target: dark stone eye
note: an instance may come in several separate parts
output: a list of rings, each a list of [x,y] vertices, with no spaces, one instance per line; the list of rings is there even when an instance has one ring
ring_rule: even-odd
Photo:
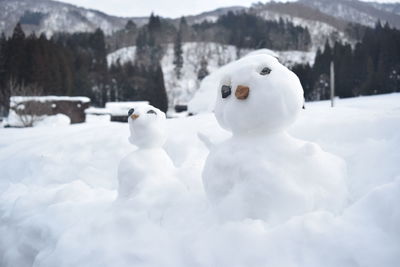
[[[157,114],[154,110],[150,110],[146,112],[148,113],[146,114],[152,114],[157,115]]]
[[[128,116],[131,116],[134,112],[135,110],[133,108],[128,111]]]
[[[230,94],[231,96],[231,87],[226,85],[223,85],[221,88],[222,99],[223,98],[227,98]]]
[[[261,70],[260,75],[267,75],[271,73],[271,69],[267,67],[265,67]]]

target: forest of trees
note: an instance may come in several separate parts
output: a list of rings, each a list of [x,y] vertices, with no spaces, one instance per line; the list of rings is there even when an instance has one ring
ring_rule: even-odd
[[[9,105],[9,98],[13,93],[13,86],[32,88],[45,95],[89,96],[95,106],[102,106],[109,101],[145,100],[164,111],[168,110],[168,101],[163,78],[163,72],[160,62],[165,52],[167,43],[174,43],[174,68],[176,79],[180,80],[183,64],[183,52],[182,43],[192,41],[210,41],[234,45],[240,48],[267,48],[279,50],[307,50],[311,44],[310,35],[307,28],[303,28],[281,19],[277,21],[267,21],[253,14],[228,12],[213,23],[205,21],[199,24],[189,25],[183,16],[177,25],[152,14],[147,24],[139,27],[130,20],[124,28],[107,37],[100,29],[92,33],[56,34],[49,38],[44,35],[25,34],[20,24],[17,24],[12,35],[7,37],[3,34],[0,38],[0,112],[7,113]],[[400,91],[400,32],[386,24],[377,23],[376,28],[352,27],[355,35],[359,36],[360,42],[353,46],[337,42],[332,45],[327,41],[323,50],[317,50],[314,66],[306,65],[296,65],[291,67],[301,80],[307,100],[327,99],[329,95],[329,66],[332,59],[335,64],[335,72],[336,96],[343,97],[377,94]],[[122,64],[118,61],[109,67],[106,58],[107,54],[122,45],[132,45],[136,45],[135,62]],[[199,81],[209,74],[207,58],[203,57],[199,63],[197,77]],[[36,20],[38,13],[24,14],[23,20]]]
[[[308,29],[300,26],[296,26],[291,22],[281,19],[278,21],[268,21],[253,14],[243,12],[237,13],[229,12],[225,15],[220,16],[216,22],[211,22],[205,21],[200,24],[192,25],[195,31],[197,36],[201,36],[202,40],[218,42],[220,43],[234,45],[240,48],[249,48],[254,49],[267,48],[277,50],[307,50],[311,44],[311,38]]]
[[[163,77],[163,73],[160,62],[165,51],[162,37],[163,27],[160,17],[151,14],[148,24],[139,29],[136,41],[136,50],[135,63],[130,62],[123,64],[117,63],[110,66],[109,70],[111,83],[111,100],[116,101],[139,100],[147,100],[153,105],[164,111],[168,110],[168,101]]]
[[[216,22],[210,22],[206,20],[200,23],[189,25],[184,17],[175,25],[170,20],[160,19],[159,39],[164,43],[174,43],[178,33],[182,42],[217,42],[217,43],[234,45],[240,48],[249,48],[253,49],[266,48],[280,50],[307,50],[311,44],[311,38],[308,29],[300,26],[295,26],[292,22],[281,19],[278,21],[268,21],[254,14],[242,12],[229,12],[225,15],[220,16]],[[135,45],[140,29],[133,22],[124,28],[107,37],[106,41],[111,52],[123,47]]]
[[[147,100],[152,104],[166,111],[168,106],[161,67],[159,61],[162,54],[159,42],[155,37],[159,29],[154,25],[159,24],[159,18],[153,15],[148,25],[141,28],[137,39],[138,51],[138,59],[134,65],[130,63],[123,65],[118,64],[109,68],[106,61],[107,51],[104,33],[99,29],[93,33],[57,34],[49,39],[43,34],[38,37],[34,34],[26,36],[20,24],[17,24],[12,35],[8,39],[3,34],[0,38],[0,104],[4,113],[8,111],[9,103],[9,98],[13,93],[12,85],[17,84],[31,88],[33,84],[45,95],[87,96],[91,98],[93,105],[104,106],[105,102],[112,101]],[[140,59],[151,59],[149,62]]]
[[[330,62],[333,60],[335,68],[335,81],[336,95],[343,98],[364,95],[369,95],[396,92],[400,92],[400,31],[392,28],[386,23],[383,27],[379,21],[375,27],[366,29],[362,39],[353,47],[349,44],[344,44],[337,42],[332,46],[327,42],[323,50],[318,50],[316,56],[314,65],[296,65],[292,69],[299,77],[303,86],[307,100],[320,100],[329,98],[330,68]]]

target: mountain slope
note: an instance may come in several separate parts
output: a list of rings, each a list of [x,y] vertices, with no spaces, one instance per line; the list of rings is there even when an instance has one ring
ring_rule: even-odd
[[[49,36],[56,32],[62,31],[64,32],[93,31],[97,28],[101,28],[105,33],[110,34],[117,29],[124,27],[128,19],[109,15],[95,10],[87,9],[59,2],[47,0],[0,0],[0,32],[5,32],[6,35],[10,35],[17,22],[21,22],[27,32],[45,33]],[[137,24],[141,25],[147,22],[147,18],[130,18]]]
[[[317,48],[323,46],[327,39],[333,42],[338,40],[350,42],[354,41],[352,37],[346,34],[346,28],[348,27],[349,23],[345,21],[323,13],[318,10],[296,2],[280,3],[272,2],[264,4],[260,3],[254,5],[249,11],[262,17],[267,20],[275,20],[277,21],[281,19],[290,21],[296,25],[308,28],[312,41],[312,46],[311,50],[317,50]]]
[[[317,9],[322,12],[329,15],[333,15],[336,17],[350,22],[362,24],[368,26],[374,26],[377,20],[386,21],[393,27],[400,28],[400,15],[395,13],[396,9],[395,6],[392,10],[383,4],[375,3],[371,3],[354,0],[337,0],[333,1],[329,0],[298,0],[298,2],[304,5]]]
[[[226,7],[187,17],[188,24],[200,23],[206,20],[215,21],[219,16],[231,11],[235,12],[244,11],[254,12],[262,15],[267,19],[275,19],[281,17],[298,20],[300,19],[309,21],[306,26],[313,27],[313,22],[326,25],[335,29],[339,32],[343,32],[349,22],[357,23],[373,27],[377,20],[386,21],[394,27],[400,28],[400,4],[390,4],[370,2],[363,2],[355,0],[339,0],[335,1],[325,0],[299,0],[295,2],[282,3],[272,2],[265,4],[255,3],[250,9],[239,6]],[[49,36],[56,32],[65,31],[63,32],[94,31],[99,26],[107,35],[124,27],[129,19],[140,26],[147,22],[148,17],[137,17],[125,18],[109,15],[95,10],[87,9],[68,4],[50,0],[0,0],[0,31],[10,35],[17,22],[21,22],[27,32],[45,33]],[[178,25],[179,19],[167,19]]]
[[[181,71],[181,78],[177,79],[174,68],[174,47],[170,43],[166,48],[166,52],[161,61],[164,77],[166,90],[168,95],[169,103],[170,107],[174,107],[177,104],[187,104],[201,84],[198,78],[198,74],[202,60],[207,59],[207,69],[209,73],[216,71],[220,67],[241,57],[252,51],[247,49],[238,49],[234,46],[230,45],[224,45],[216,43],[196,42],[189,43],[184,43],[182,47],[183,53],[183,67]],[[307,63],[312,64],[315,56],[315,52],[295,51],[278,51],[274,52],[266,49],[263,49],[258,52],[273,54],[277,56],[283,64],[290,67],[298,63]],[[135,58],[136,46],[121,49],[107,55],[107,60],[109,65],[118,63],[123,64],[130,62],[134,62]]]

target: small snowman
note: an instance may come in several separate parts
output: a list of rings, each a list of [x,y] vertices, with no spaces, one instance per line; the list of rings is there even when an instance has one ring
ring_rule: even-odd
[[[166,140],[166,135],[165,128],[166,118],[165,113],[150,105],[141,105],[129,110],[128,115],[128,121],[130,133],[129,142],[138,147],[137,150],[133,151],[122,159],[118,168],[118,182],[119,180],[118,195],[118,199],[135,199],[144,202],[151,202],[163,196],[164,192],[168,192],[167,187],[176,186],[178,182],[174,178],[175,168],[170,158],[162,147]]]
[[[202,174],[204,187],[208,197],[222,218],[231,219],[262,219],[272,223],[279,223],[297,215],[316,210],[325,210],[333,212],[340,212],[346,200],[345,167],[343,161],[335,156],[325,152],[316,144],[299,140],[289,135],[286,130],[296,119],[304,103],[303,90],[297,75],[279,63],[277,59],[269,55],[262,54],[247,56],[230,65],[221,79],[214,112],[219,125],[232,133],[232,137],[222,143],[211,148]]]

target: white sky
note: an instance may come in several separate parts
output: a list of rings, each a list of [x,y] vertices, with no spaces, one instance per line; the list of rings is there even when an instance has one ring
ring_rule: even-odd
[[[179,0],[57,0],[59,1],[73,4],[79,6],[99,10],[108,14],[112,15],[132,17],[135,16],[148,16],[151,12],[164,17],[179,17],[183,15],[187,15],[198,14],[205,11],[209,11],[217,8],[236,5],[245,6],[249,6],[253,3],[259,1],[255,0]],[[400,2],[400,0],[373,0],[377,2]],[[260,2],[266,2],[265,0]]]

